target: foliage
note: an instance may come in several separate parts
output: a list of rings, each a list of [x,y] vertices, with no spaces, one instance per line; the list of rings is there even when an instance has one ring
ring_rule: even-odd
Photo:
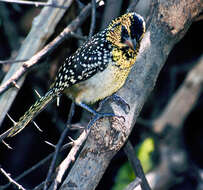
[[[146,173],[151,170],[153,166],[152,155],[152,154],[154,150],[154,142],[153,138],[149,138],[151,137],[144,139],[144,141],[140,144],[138,146],[136,153],[142,165],[144,172]],[[134,180],[136,176],[135,177],[134,172],[129,162],[127,162],[121,166],[116,177],[116,182],[112,190],[123,190],[128,184]]]

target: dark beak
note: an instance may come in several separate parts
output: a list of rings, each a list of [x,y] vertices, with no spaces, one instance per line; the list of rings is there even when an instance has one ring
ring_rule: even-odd
[[[131,48],[132,49],[136,50],[136,43],[137,45],[136,39],[132,39],[130,38],[126,40],[125,43],[125,44]]]

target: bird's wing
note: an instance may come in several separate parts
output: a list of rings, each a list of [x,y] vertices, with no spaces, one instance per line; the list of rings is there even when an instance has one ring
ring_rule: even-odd
[[[96,35],[90,40],[84,43],[73,55],[66,59],[64,63],[60,68],[58,74],[54,83],[54,88],[58,91],[62,91],[62,90],[80,82],[86,80],[94,75],[99,72],[103,71],[107,66],[111,57],[111,55],[110,50],[111,46],[107,40],[105,40],[104,33],[101,32]]]

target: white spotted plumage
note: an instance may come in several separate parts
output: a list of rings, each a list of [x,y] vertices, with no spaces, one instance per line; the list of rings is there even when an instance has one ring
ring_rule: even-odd
[[[64,63],[59,70],[55,81],[48,92],[42,97],[20,118],[18,123],[14,126],[9,135],[13,136],[22,130],[45,106],[51,101],[64,92],[77,103],[81,105],[81,103],[91,104],[113,94],[123,86],[130,70],[135,61],[139,48],[141,39],[142,39],[145,32],[145,23],[141,16],[140,16],[135,13],[128,13],[112,21],[108,27],[87,41],[71,56],[65,59]],[[125,42],[129,40],[137,45],[134,48],[127,43]]]

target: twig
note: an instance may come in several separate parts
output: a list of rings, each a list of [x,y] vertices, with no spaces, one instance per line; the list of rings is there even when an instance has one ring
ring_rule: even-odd
[[[17,188],[21,190],[25,190],[25,188],[23,188],[23,186],[19,184],[14,180],[13,180],[7,172],[2,168],[0,168],[0,172],[8,179],[10,183],[15,184],[13,185],[17,186]]]
[[[12,149],[12,147],[7,143],[3,140],[2,139],[2,143],[9,149]]]
[[[126,190],[137,190],[135,188],[139,185],[141,184],[142,180],[138,177],[136,177],[135,180],[132,180],[134,181],[129,184],[128,185],[125,189]]]
[[[18,69],[7,81],[0,86],[0,94],[10,87],[12,83],[18,80],[28,69],[29,68],[40,61],[42,59],[54,50],[60,44],[64,41],[65,38],[69,37],[70,33],[77,29],[87,17],[89,15],[89,11],[91,8],[91,4],[89,3],[80,13],[78,17],[71,22],[55,39],[45,46],[42,50],[35,54],[32,58],[25,62],[24,62],[23,66]],[[97,0],[97,6],[99,6],[99,2],[102,0]]]
[[[54,0],[53,3],[41,2],[33,1],[17,0],[0,0],[0,2],[11,3],[21,4],[25,5],[29,5],[37,7],[40,7],[47,6],[56,8],[67,9],[68,7],[60,5],[54,3]]]
[[[126,122],[122,125],[124,130],[124,134],[122,139],[115,142],[120,146],[124,144],[135,124],[136,118],[137,118],[144,103],[155,85],[158,75],[174,45],[183,37],[193,20],[202,10],[202,5],[201,0],[192,1],[194,0],[181,1],[172,0],[172,1],[163,0],[158,2],[158,5],[154,11],[154,15],[142,42],[140,52],[129,76],[124,86],[117,94],[124,98],[127,101],[131,108],[128,114],[126,114],[114,104],[109,104],[112,106],[108,110],[112,109],[114,113],[119,115],[122,112],[126,119]],[[103,141],[98,142],[98,135],[103,135],[102,130],[110,128],[110,124],[104,120],[99,123],[100,130],[95,131],[94,135],[86,142],[77,162],[70,171],[61,188],[65,190],[69,187],[76,185],[84,190],[95,189],[108,166],[112,158],[120,148],[112,150],[111,144],[107,146],[102,144]],[[107,139],[113,139],[112,135],[107,129],[104,138]],[[177,19],[182,21],[177,23]],[[170,14],[172,10],[174,14]],[[163,175],[163,169],[161,174]],[[106,148],[101,148],[103,146]]]
[[[121,0],[110,0],[106,1],[106,3],[104,12],[101,22],[101,29],[104,29],[112,20],[113,19],[119,16],[120,14],[120,12],[122,4],[123,1]]]
[[[43,131],[38,125],[35,121],[32,121],[32,122],[36,128],[39,132],[43,132]]]
[[[2,134],[0,136],[0,142],[2,142],[9,134],[12,129],[11,127],[10,129],[9,129]]]
[[[11,76],[9,80],[8,80],[0,86],[0,94],[10,87],[9,86],[13,84],[13,82],[17,81],[27,70],[29,68],[35,64],[39,62],[38,61],[45,57],[49,53],[55,49],[64,39],[68,37],[68,35],[78,27],[79,27],[88,15],[91,8],[91,4],[89,3],[81,12],[78,17],[71,22],[63,31],[63,32],[51,42],[47,45],[40,51],[36,54],[30,59],[24,63],[22,67],[21,67]],[[5,138],[7,137],[11,129],[8,129],[7,131],[0,135],[0,142]],[[99,3],[103,1],[101,0],[97,0],[97,6],[103,5]]]
[[[0,64],[10,64],[22,62],[28,61],[30,59],[25,59],[23,60],[0,60]]]
[[[50,146],[55,149],[56,147],[57,146],[48,141],[43,141]]]
[[[19,50],[17,55],[16,60],[21,60],[30,58],[35,54],[43,47],[47,40],[53,33],[56,26],[62,17],[65,13],[66,10],[62,9],[57,9],[49,7],[44,7],[40,12],[40,14],[34,18],[34,21],[30,31],[24,40]],[[2,123],[4,118],[17,94],[20,91],[13,88],[9,89],[5,93],[0,96],[0,126]],[[23,63],[20,63],[16,64],[12,64],[9,70],[6,74],[1,83],[2,84],[8,80],[9,80],[11,76],[17,72],[23,65]],[[54,1],[59,3],[57,4],[62,4],[68,7],[70,7],[73,1],[74,0],[54,0]],[[17,84],[20,88],[22,86],[25,79],[25,75],[19,79]],[[48,0],[51,4],[53,0],[49,0]]]
[[[75,0],[78,5],[79,9],[85,8],[84,7],[85,5],[79,0]]]
[[[60,184],[62,181],[62,179],[66,170],[67,171],[68,167],[69,168],[71,163],[75,161],[77,153],[78,153],[81,148],[81,147],[86,140],[90,132],[90,129],[92,128],[86,128],[82,133],[77,139],[73,141],[73,146],[68,155],[60,165],[57,171],[56,178],[55,176],[55,181],[53,183],[51,187],[55,190],[59,183]]]
[[[76,103],[72,102],[70,110],[68,117],[67,124],[66,122],[66,127],[65,129],[61,135],[59,141],[56,146],[55,152],[51,163],[49,169],[46,180],[45,181],[44,188],[42,189],[47,190],[48,186],[48,181],[50,181],[55,165],[58,154],[61,146],[66,136],[71,124],[71,121],[75,111],[75,104]]]
[[[139,160],[136,156],[132,145],[129,140],[128,140],[124,148],[124,151],[128,158],[131,164],[136,176],[140,178],[142,182],[141,181],[141,186],[142,190],[151,190],[151,189],[146,179],[143,169]]]
[[[71,32],[70,34],[71,36],[80,40],[84,40],[84,41],[88,39],[86,38],[88,37],[80,35],[74,32]]]
[[[92,6],[91,19],[91,23],[89,35],[89,38],[92,37],[93,34],[95,29],[96,17],[96,0],[92,0]]]
[[[54,152],[52,153],[51,153],[46,157],[33,166],[27,170],[25,171],[21,174],[15,178],[13,179],[16,181],[18,181],[30,173],[38,168],[52,158],[55,152]],[[59,150],[62,151],[66,149],[71,146],[72,146],[72,143],[68,143],[64,145],[63,145],[61,149]],[[3,186],[0,186],[0,189],[3,190],[9,187],[10,183],[7,184]],[[44,182],[43,183],[44,185]]]
[[[43,181],[43,182],[36,186],[33,190],[42,190],[43,187],[45,183],[45,181]]]

